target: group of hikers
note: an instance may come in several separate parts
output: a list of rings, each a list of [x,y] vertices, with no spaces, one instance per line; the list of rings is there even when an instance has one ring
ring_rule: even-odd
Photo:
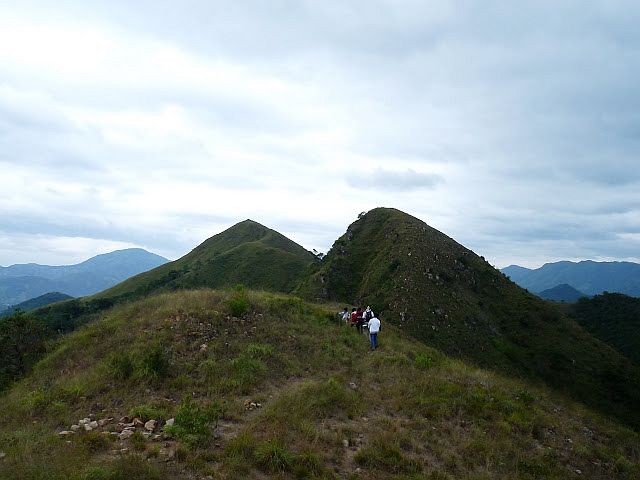
[[[378,347],[378,334],[381,327],[379,318],[375,315],[369,305],[364,311],[361,307],[355,308],[354,307],[350,313],[346,306],[339,314],[343,322],[356,328],[359,333],[363,334],[366,326],[371,346],[371,350],[376,350]]]

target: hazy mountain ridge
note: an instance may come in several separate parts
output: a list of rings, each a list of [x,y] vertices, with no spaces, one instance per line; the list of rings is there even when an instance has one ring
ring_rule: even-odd
[[[552,288],[541,291],[537,295],[546,300],[562,302],[574,302],[581,298],[589,296],[566,284],[561,284]]]
[[[71,299],[74,297],[58,292],[50,292],[28,300],[19,304],[11,306],[4,311],[0,312],[0,316],[7,316],[19,311],[27,312],[54,303]]]
[[[548,263],[537,269],[527,269],[516,265],[512,265],[501,270],[517,284],[533,292],[539,292],[565,283],[588,295],[596,295],[606,291],[621,293],[632,296],[640,297],[640,264],[629,262],[598,262],[587,260],[588,261],[575,262],[565,261]]]
[[[7,267],[0,267],[0,303],[7,305],[17,304],[49,292],[57,291],[75,297],[90,295],[110,287],[134,275],[156,267],[167,262],[165,258],[142,249],[132,248],[101,254],[75,265],[53,266],[34,264],[20,264]]]

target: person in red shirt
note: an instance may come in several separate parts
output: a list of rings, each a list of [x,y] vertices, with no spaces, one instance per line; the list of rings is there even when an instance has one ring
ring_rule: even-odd
[[[351,316],[350,318],[352,327],[353,325],[354,327],[357,323],[357,313],[356,308],[352,308]]]

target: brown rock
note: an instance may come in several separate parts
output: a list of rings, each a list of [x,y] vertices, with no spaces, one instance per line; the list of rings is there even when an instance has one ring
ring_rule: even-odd
[[[123,430],[119,435],[119,439],[121,440],[125,440],[133,436],[134,432],[133,430]]]
[[[152,432],[155,430],[157,423],[157,421],[155,420],[148,420],[144,425],[144,427],[147,431]]]

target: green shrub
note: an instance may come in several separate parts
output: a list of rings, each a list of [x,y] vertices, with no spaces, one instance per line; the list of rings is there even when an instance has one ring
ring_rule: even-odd
[[[257,463],[264,471],[273,473],[278,472],[286,472],[291,471],[295,460],[295,455],[288,450],[279,440],[269,440],[259,445],[256,450],[255,455]]]
[[[131,377],[135,369],[134,362],[128,354],[122,355],[116,355],[112,357],[109,363],[111,373],[116,379],[121,380],[125,380]]]
[[[231,297],[227,302],[231,315],[235,317],[239,317],[245,314],[249,309],[250,305],[245,289],[243,285],[238,285],[234,288],[234,292]]]
[[[162,420],[166,419],[168,415],[166,409],[158,407],[151,405],[145,404],[134,407],[130,411],[130,416],[139,418],[144,421],[147,421],[153,419],[157,420],[161,419]]]
[[[246,348],[246,352],[250,357],[255,358],[267,358],[273,356],[274,350],[272,346],[270,345],[254,343],[250,343]]]
[[[155,466],[150,464],[137,456],[127,456],[119,459],[109,466],[91,467],[79,478],[82,480],[162,480],[169,477]]]
[[[380,470],[391,473],[398,474],[404,473],[408,474],[420,472],[421,468],[420,464],[414,460],[406,458],[398,446],[379,439],[368,446],[363,448],[356,453],[354,459],[357,464],[363,467],[373,470]]]
[[[92,432],[87,432],[79,437],[82,444],[89,452],[94,453],[106,450],[111,446],[112,440],[111,435],[107,435],[100,432],[94,431],[90,431]]]
[[[230,440],[225,449],[226,457],[232,460],[242,461],[245,463],[253,463],[255,456],[255,440],[248,432],[244,432]]]
[[[134,450],[139,451],[144,451],[146,447],[146,439],[144,435],[139,431],[135,431],[133,435],[131,437],[131,443]]]
[[[296,478],[308,478],[320,476],[324,471],[322,459],[315,453],[310,451],[304,451],[295,458],[295,464],[293,467],[293,472]]]
[[[267,367],[265,363],[260,360],[244,354],[232,360],[232,365],[236,374],[235,377],[240,386],[250,386],[256,382],[260,375],[267,371]]]
[[[249,301],[244,297],[235,297],[230,299],[228,303],[231,315],[235,317],[239,317],[246,313],[249,309]]]
[[[188,398],[181,404],[176,415],[174,425],[167,428],[168,432],[182,440],[186,443],[193,445],[198,445],[205,444],[210,435],[211,429],[223,415],[223,408],[221,404],[216,402],[210,404],[206,406],[200,406]]]
[[[159,345],[156,345],[147,350],[143,356],[142,361],[142,373],[147,376],[157,379],[164,378],[168,372],[169,366],[169,353]]]

